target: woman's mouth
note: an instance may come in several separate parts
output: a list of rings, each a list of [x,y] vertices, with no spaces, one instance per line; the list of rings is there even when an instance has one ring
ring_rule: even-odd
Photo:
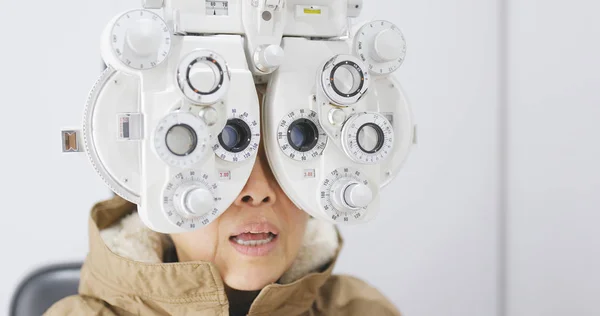
[[[253,256],[265,256],[275,248],[278,238],[277,230],[268,226],[270,225],[252,225],[249,227],[240,229],[241,233],[230,236],[229,240],[232,246],[239,252],[244,255]]]
[[[258,246],[266,244],[272,241],[277,235],[270,232],[268,233],[245,233],[235,236],[230,237],[235,243],[245,246]]]

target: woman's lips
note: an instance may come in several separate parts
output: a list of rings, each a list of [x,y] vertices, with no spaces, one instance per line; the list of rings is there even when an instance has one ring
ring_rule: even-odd
[[[251,256],[264,256],[268,254],[276,247],[278,239],[278,235],[270,233],[259,233],[255,234],[251,233],[244,233],[239,235],[230,237],[229,241],[234,248],[240,253],[244,255]]]
[[[231,235],[232,236],[239,235],[245,233],[272,233],[278,236],[279,232],[277,227],[270,223],[266,221],[259,222],[254,222],[241,225],[236,228]]]
[[[251,256],[264,256],[268,254],[276,247],[278,240],[278,234],[279,232],[277,228],[269,222],[264,221],[262,222],[255,222],[242,225],[236,229],[229,239],[232,246],[239,252],[244,255]]]

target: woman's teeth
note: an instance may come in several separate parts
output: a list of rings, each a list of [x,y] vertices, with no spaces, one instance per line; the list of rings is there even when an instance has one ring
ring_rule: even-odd
[[[260,233],[256,234],[252,233],[245,233],[237,236],[233,236],[232,239],[238,244],[245,246],[257,246],[264,245],[272,241],[276,236],[271,233]]]

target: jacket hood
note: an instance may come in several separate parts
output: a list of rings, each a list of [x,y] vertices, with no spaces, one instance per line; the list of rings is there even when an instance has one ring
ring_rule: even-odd
[[[111,199],[97,203],[92,209],[89,221],[89,253],[83,266],[80,287],[80,294],[100,297],[111,305],[118,306],[123,297],[139,297],[142,302],[139,312],[144,315],[144,307],[153,310],[167,308],[163,304],[168,304],[169,313],[177,313],[177,306],[181,306],[181,312],[188,311],[191,303],[196,311],[212,309],[217,313],[227,313],[228,303],[222,279],[215,265],[210,262],[201,261],[168,263],[163,263],[163,252],[172,245],[169,236],[152,231],[143,224],[136,211],[136,205],[117,196]],[[326,222],[311,218],[308,223],[302,246],[297,258],[277,283],[268,285],[262,290],[251,306],[250,313],[255,315],[270,314],[276,311],[283,313],[287,305],[307,309],[314,303],[320,289],[330,276],[342,246],[343,241],[336,227]]]

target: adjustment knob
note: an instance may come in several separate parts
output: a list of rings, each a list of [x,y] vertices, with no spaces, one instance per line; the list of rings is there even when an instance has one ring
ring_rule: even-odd
[[[218,112],[217,111],[214,107],[205,107],[200,110],[199,115],[204,121],[205,122],[207,126],[212,126],[218,122],[219,116]]]
[[[254,56],[254,61],[258,69],[263,72],[268,73],[273,71],[280,66],[283,62],[285,54],[282,48],[278,45],[263,45],[256,49]]]
[[[218,182],[213,181],[213,175],[205,173],[200,170],[194,169],[185,169],[176,174],[164,185],[162,195],[160,198],[163,213],[172,224],[186,230],[193,230],[208,225],[216,219],[223,212],[227,205],[221,204],[222,199]]]
[[[202,185],[198,183],[190,183],[181,186],[176,192],[174,196],[176,207],[181,216],[188,218],[201,216],[213,210],[215,202],[212,193]]]
[[[336,208],[342,210],[346,209],[355,210],[367,207],[373,201],[373,194],[371,189],[367,186],[353,179],[344,179],[335,184],[333,192],[334,192],[333,201]]]
[[[403,34],[397,26],[388,21],[379,20],[370,22],[362,26],[358,31],[354,40],[354,53],[358,56],[369,66],[369,70],[371,74],[385,76],[397,70],[402,64],[406,55],[406,42]]]
[[[161,64],[169,55],[171,48],[171,33],[165,22],[160,16],[153,12],[142,9],[128,11],[117,17],[106,29],[109,33],[105,35],[106,46],[103,46],[103,57],[109,57],[111,60],[116,57],[121,63],[130,68],[140,70],[153,68]]]
[[[376,198],[379,187],[376,183],[371,183],[366,172],[350,167],[343,166],[329,172],[322,181],[319,190],[321,209],[324,213],[326,219],[330,219],[337,223],[359,223],[364,221],[366,216],[372,212],[378,212],[372,206],[377,202]]]
[[[126,44],[136,56],[145,57],[152,54],[156,54],[160,47],[161,41],[160,30],[157,25],[149,18],[140,19],[140,20],[126,31],[125,40]]]
[[[353,183],[348,185],[344,191],[344,202],[351,208],[362,208],[366,207],[372,202],[373,196],[371,189],[367,186],[363,184],[359,183]]]
[[[385,29],[377,34],[374,40],[373,46],[372,57],[376,60],[380,62],[389,62],[397,59],[401,57],[403,53],[403,49],[405,45],[404,40],[401,33],[394,31],[390,29]]]

